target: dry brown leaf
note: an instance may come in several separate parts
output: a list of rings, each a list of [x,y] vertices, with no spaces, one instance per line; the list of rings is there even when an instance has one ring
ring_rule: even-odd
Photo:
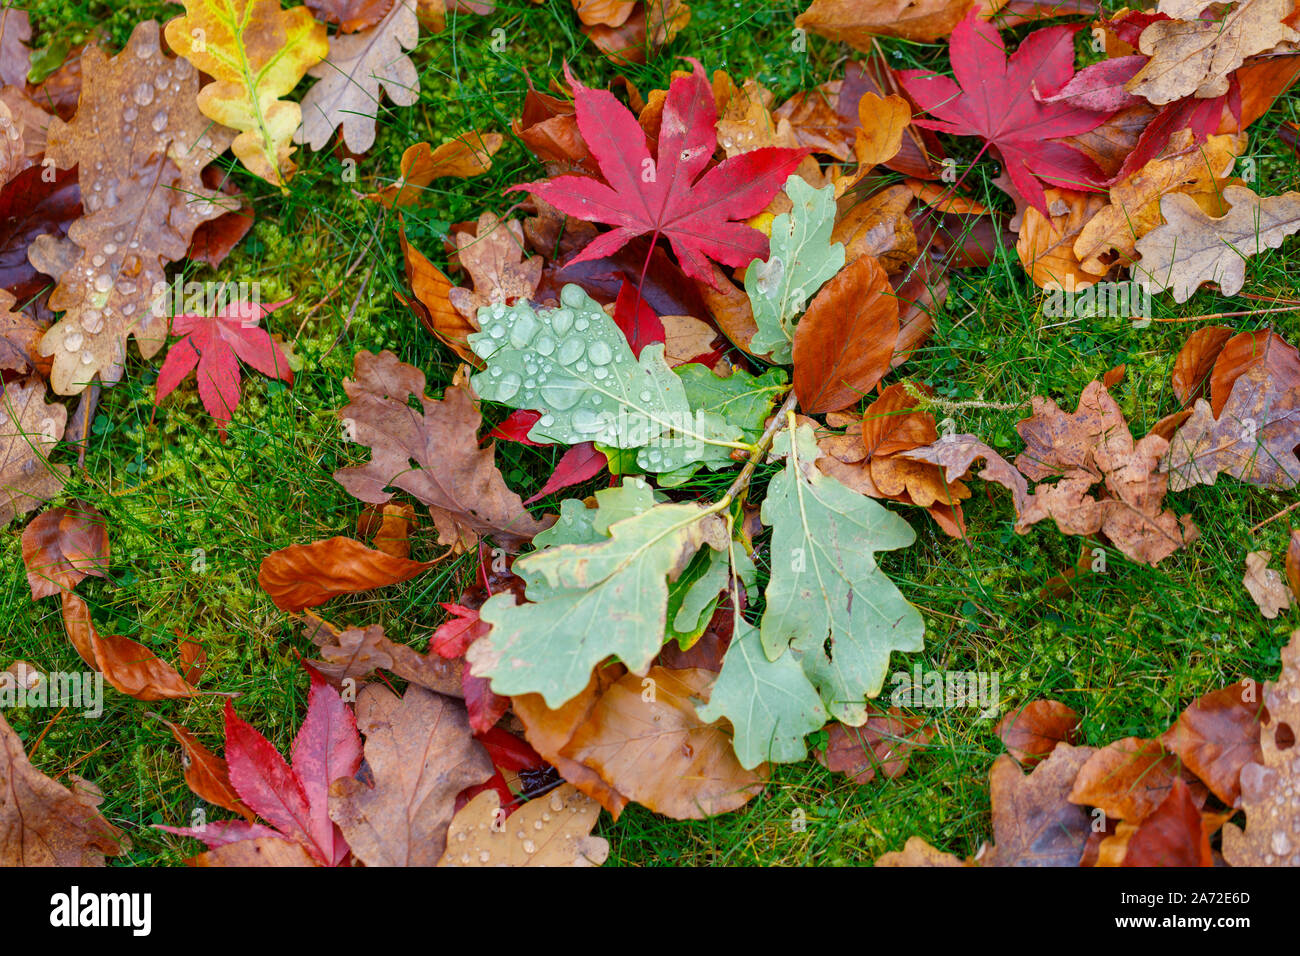
[[[225,760],[213,754],[185,727],[168,721],[154,714],[171,732],[182,749],[182,761],[186,783],[195,795],[208,802],[240,815],[251,823],[256,821],[256,815],[239,797],[230,782],[228,767]]]
[[[589,835],[598,820],[600,806],[567,783],[548,794],[531,800],[505,819],[501,819],[500,796],[491,788],[478,794],[456,814],[451,822],[446,838],[447,850],[438,866],[587,867],[601,865],[609,854],[608,840]]]
[[[372,449],[372,459],[365,465],[339,469],[334,477],[350,494],[362,501],[378,504],[391,500],[390,486],[410,493],[428,507],[442,543],[462,550],[486,533],[507,547],[516,547],[549,525],[528,515],[519,496],[508,488],[494,462],[494,446],[479,447],[477,433],[482,420],[467,386],[450,385],[439,402],[424,395],[425,374],[386,351],[377,356],[362,350],[355,357],[355,378],[343,383],[351,402],[339,412],[351,439]],[[407,403],[412,396],[418,397],[424,412],[418,415]]]
[[[390,208],[412,205],[418,202],[424,189],[435,179],[443,177],[468,178],[488,172],[492,165],[492,158],[505,142],[502,134],[471,130],[445,142],[433,150],[427,142],[418,143],[404,150],[400,163],[400,180],[364,197]]]
[[[721,341],[716,329],[704,321],[688,316],[665,315],[660,317],[665,330],[665,342],[664,357],[667,364],[671,367],[687,364],[714,351],[714,341]],[[712,366],[715,372],[722,373],[720,362]]]
[[[410,558],[410,533],[415,517],[414,507],[406,503],[390,503],[379,506],[368,505],[366,509],[371,509],[372,520],[363,532],[361,525],[366,512],[358,521],[358,534],[373,534],[373,545],[376,549],[397,558]]]
[[[1300,351],[1273,332],[1266,330],[1244,332],[1227,339],[1215,359],[1210,384],[1210,405],[1215,418],[1220,416],[1227,405],[1237,379],[1256,366],[1264,367],[1271,377],[1292,382],[1300,382]]]
[[[887,853],[878,858],[874,865],[878,867],[963,867],[971,865],[952,854],[938,850],[919,837],[913,836],[906,841],[903,850]]]
[[[1084,268],[1075,252],[1076,240],[1090,222],[1104,211],[1105,199],[1096,194],[1047,187],[1045,191],[1050,219],[1033,207],[1026,208],[1021,222],[1016,249],[1020,261],[1034,283],[1041,288],[1070,289],[1085,289],[1096,281],[1096,276]]]
[[[463,704],[411,684],[401,698],[382,685],[372,684],[360,690],[355,707],[357,726],[365,738],[365,761],[373,781],[370,785],[354,778],[343,778],[330,785],[329,814],[343,833],[354,854],[367,866],[433,866],[447,847],[448,824],[452,822],[456,795],[463,789],[485,782],[495,771],[484,747],[473,736]]]
[[[1241,65],[1246,57],[1271,49],[1280,43],[1300,40],[1300,35],[1281,21],[1292,11],[1294,0],[1243,0],[1218,18],[1187,20],[1162,20],[1151,23],[1143,30],[1139,43],[1141,52],[1152,58],[1125,86],[1126,90],[1156,105],[1163,105],[1188,96],[1211,99],[1229,91],[1229,75]]]
[[[1052,700],[1036,700],[1008,714],[1000,721],[995,730],[1010,754],[1023,766],[1032,767],[1048,755],[1061,743],[1073,745],[1076,741],[1080,720],[1078,713],[1061,702]]]
[[[1192,334],[1177,355],[1171,377],[1171,386],[1180,403],[1185,406],[1208,393],[1211,373],[1225,345],[1233,336],[1233,330],[1220,326],[1209,326],[1198,330]]]
[[[898,302],[881,263],[867,254],[854,259],[816,293],[796,328],[793,341],[794,388],[802,411],[811,414],[837,410],[854,404],[888,372],[898,337]]]
[[[1090,831],[1091,815],[1068,800],[1076,776],[1094,754],[1093,747],[1076,747],[1062,743],[1028,774],[1023,774],[1015,759],[1005,754],[997,758],[990,772],[990,796],[992,807],[994,845],[978,855],[975,861],[982,866],[998,867],[1019,866],[1068,867],[1078,866]]]
[[[223,845],[186,860],[187,865],[194,867],[305,867],[319,865],[299,842],[273,837],[257,837]]]
[[[1269,551],[1247,552],[1245,564],[1246,568],[1243,583],[1263,617],[1267,619],[1274,619],[1281,613],[1289,609],[1295,597],[1278,572],[1267,566],[1272,556]]]
[[[1300,768],[1297,764],[1296,728],[1300,728],[1300,633],[1298,629],[1281,652],[1282,670],[1277,680],[1264,683],[1260,736],[1262,759],[1245,765],[1240,772],[1241,805],[1247,815],[1245,831],[1232,824],[1224,826],[1223,855],[1231,866],[1300,866]]]
[[[337,536],[304,545],[293,545],[267,554],[261,562],[258,579],[260,585],[281,610],[296,611],[322,604],[338,595],[356,593],[409,580],[432,567],[435,562],[421,562],[395,557],[370,548],[350,538]]]
[[[948,36],[965,15],[971,4],[970,0],[815,0],[795,19],[796,28],[808,30],[865,51],[872,51],[875,36],[889,36],[925,42],[938,40]],[[1006,0],[981,0],[981,16],[988,18],[1005,4]]]
[[[575,12],[582,23],[588,25],[602,25],[610,27],[619,27],[629,18],[637,4],[635,0],[571,0]]]
[[[0,83],[8,85],[23,85],[26,81],[30,66],[31,52],[27,45],[31,38],[31,28],[28,13],[24,10],[7,7],[0,11]]]
[[[380,21],[392,7],[394,0],[304,0],[304,4],[319,18],[328,23],[337,24],[341,33],[353,33],[370,28]]]
[[[30,512],[59,493],[69,474],[68,466],[50,463],[47,458],[64,432],[68,412],[62,405],[46,405],[45,400],[45,385],[36,378],[6,383],[0,391],[0,528],[4,527],[17,515]]]
[[[1202,696],[1189,704],[1176,721],[1159,739],[1167,749],[1178,756],[1186,767],[1208,786],[1213,793],[1229,807],[1237,806],[1241,796],[1240,773],[1244,764],[1261,762],[1262,754],[1259,743],[1261,706],[1256,694],[1256,685],[1251,681],[1238,683]]]
[[[1114,742],[1094,753],[1080,769],[1068,797],[1073,803],[1100,808],[1111,818],[1139,824],[1165,800],[1176,778],[1183,777],[1191,787],[1200,805],[1204,803],[1206,788],[1183,770],[1177,755],[1167,751],[1160,741],[1129,737]]]
[[[339,632],[331,625],[309,612],[304,634],[318,646],[323,660],[311,662],[332,683],[339,686],[347,679],[359,681],[369,677],[378,669],[386,670],[401,678],[447,696],[462,697],[463,660],[448,660],[431,651],[423,655],[407,645],[399,644],[386,637],[382,626],[376,625],[363,629],[351,629]]]
[[[56,866],[65,867],[104,866],[104,856],[116,856],[124,852],[125,839],[86,799],[37,770],[29,761],[21,741],[0,712],[0,824],[0,866]]]
[[[28,317],[25,313],[15,310],[17,299],[6,290],[0,288],[0,370],[9,370],[24,374],[34,371],[39,363],[38,343],[45,329]]]
[[[22,553],[28,581],[34,601],[57,593],[64,588],[72,588],[88,575],[106,577],[110,548],[104,516],[88,505],[77,504],[73,506],[52,509],[34,518],[22,532]]]
[[[451,303],[465,318],[474,321],[480,307],[500,303],[508,303],[517,298],[531,299],[536,293],[544,265],[541,257],[525,257],[523,226],[517,221],[504,222],[490,212],[480,215],[475,233],[459,232],[455,234],[459,262],[473,280],[473,291],[454,287],[448,292]]]
[[[1243,185],[1227,185],[1223,190],[1223,198],[1230,208],[1223,217],[1209,217],[1191,197],[1176,192],[1162,197],[1160,207],[1164,223],[1135,242],[1141,260],[1134,265],[1132,276],[1146,281],[1154,293],[1170,289],[1176,302],[1186,302],[1203,282],[1217,282],[1223,296],[1236,295],[1244,285],[1246,259],[1268,248],[1278,248],[1286,237],[1300,230],[1300,191],[1262,198]]]
[[[906,771],[912,750],[925,748],[934,735],[934,727],[919,716],[905,714],[896,706],[887,710],[873,709],[862,727],[850,727],[838,722],[829,725],[827,747],[815,752],[816,760],[829,770],[845,774],[854,784],[865,785],[870,783],[879,771],[886,778],[896,778]]]
[[[115,635],[100,636],[94,625],[85,602],[75,593],[64,590],[62,594],[63,619],[69,639],[87,663],[104,675],[104,679],[118,691],[138,700],[150,701],[191,697],[198,692],[177,671],[144,645],[123,636]]]
[[[405,275],[415,299],[406,301],[425,327],[456,353],[463,360],[478,368],[482,368],[482,362],[469,346],[467,340],[468,335],[478,331],[477,321],[473,316],[465,317],[451,304],[450,293],[455,287],[448,277],[407,241],[404,226],[399,228],[399,240],[404,256]]]
[[[1300,529],[1292,529],[1285,560],[1285,572],[1289,586],[1296,597],[1300,599]]]
[[[888,273],[894,273],[911,265],[918,255],[918,240],[907,212],[914,198],[908,186],[898,184],[884,189],[839,215],[832,233],[832,242],[842,242],[845,247],[846,261],[850,263],[864,255],[874,256]]]
[[[1163,223],[1160,211],[1160,197],[1178,192],[1215,204],[1206,208],[1207,214],[1222,214],[1217,208],[1222,183],[1237,157],[1246,150],[1246,136],[1214,135],[1201,144],[1193,144],[1191,129],[1185,129],[1175,135],[1164,153],[1124,180],[1110,187],[1109,202],[1084,225],[1073,244],[1073,252],[1084,271],[1096,276],[1104,276],[1112,267],[1129,265],[1137,257],[1136,240]]]
[[[728,157],[765,147],[793,147],[798,145],[790,120],[784,117],[774,117],[771,111],[773,97],[770,91],[752,78],[748,78],[738,88],[726,73],[717,70],[713,78],[713,91],[718,111],[717,130],[718,143]]]
[[[863,412],[861,424],[862,443],[866,458],[891,455],[933,443],[938,437],[934,417],[929,412],[920,410],[921,400],[909,390],[909,386],[925,394],[930,394],[929,386],[898,382],[886,387]]]
[[[901,147],[903,134],[912,117],[911,107],[903,97],[894,94],[883,98],[868,90],[861,98],[858,106],[860,127],[857,131],[854,147],[854,155],[862,172],[896,157]]]
[[[51,309],[65,313],[40,341],[41,355],[52,356],[51,389],[60,394],[78,394],[97,376],[104,385],[115,385],[123,375],[127,338],[133,336],[143,357],[152,358],[166,342],[167,323],[156,297],[166,283],[164,265],[184,257],[197,226],[239,206],[237,201],[203,185],[201,170],[232,143],[233,132],[212,123],[196,106],[199,72],[185,60],[166,57],[159,48],[159,24],[151,20],[137,25],[125,49],[111,60],[93,43],[82,54],[83,85],[76,115],[70,123],[53,119],[48,134],[47,155],[60,169],[78,165],[84,216],[70,227],[65,250],[51,236],[38,239],[28,252],[33,265],[59,281],[48,301]]]

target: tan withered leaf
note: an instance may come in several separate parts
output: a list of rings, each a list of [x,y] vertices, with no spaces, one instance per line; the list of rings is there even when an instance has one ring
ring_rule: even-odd
[[[1103,277],[1114,265],[1129,265],[1137,256],[1136,241],[1163,222],[1160,210],[1160,197],[1176,192],[1188,194],[1210,215],[1221,215],[1219,185],[1231,169],[1236,157],[1245,152],[1246,136],[1214,135],[1201,144],[1194,144],[1191,129],[1185,129],[1174,136],[1165,152],[1122,181],[1110,187],[1109,200],[1077,233],[1072,250],[1084,272]]]
[[[908,838],[902,851],[886,853],[876,860],[874,865],[878,867],[963,867],[971,865],[952,854],[941,851],[929,844],[920,837],[913,836]]]
[[[7,7],[0,11],[0,83],[7,85],[21,85],[25,83],[30,66],[31,52],[26,45],[31,38],[31,26],[27,11]]]
[[[412,205],[419,200],[424,189],[435,179],[444,177],[467,178],[483,174],[491,169],[493,155],[503,146],[504,138],[501,134],[478,131],[470,131],[445,142],[434,149],[426,142],[418,143],[404,150],[400,163],[400,180],[364,197],[390,208]]]
[[[862,171],[894,158],[901,148],[903,134],[911,120],[911,107],[903,97],[894,94],[883,98],[868,90],[860,99],[858,109],[860,126],[856,133],[854,155]]]
[[[530,517],[519,496],[508,488],[494,462],[494,446],[479,447],[477,433],[482,420],[466,385],[449,386],[440,402],[424,395],[425,377],[420,370],[400,362],[388,350],[377,356],[362,350],[355,357],[355,379],[343,382],[351,402],[338,413],[351,439],[372,449],[372,458],[366,465],[339,469],[334,477],[350,494],[367,503],[384,503],[392,497],[389,487],[409,492],[428,507],[443,544],[468,548],[480,534],[488,534],[507,547],[515,547],[549,525]],[[412,394],[419,398],[424,414],[416,413],[407,403]]]
[[[1268,50],[1280,43],[1300,40],[1300,35],[1281,21],[1292,11],[1294,0],[1243,0],[1219,18],[1186,20],[1164,20],[1151,23],[1141,32],[1140,51],[1152,59],[1125,85],[1125,89],[1158,106],[1189,96],[1209,99],[1228,92],[1230,73],[1242,65],[1246,57]]]
[[[1296,597],[1300,599],[1300,529],[1292,529],[1285,560],[1285,572],[1289,586]]]
[[[275,837],[257,837],[220,846],[186,860],[187,865],[195,867],[309,867],[319,865],[300,843]]]
[[[457,354],[460,358],[478,368],[482,368],[483,362],[468,345],[467,336],[479,330],[475,316],[464,316],[451,303],[449,294],[455,287],[448,277],[407,241],[403,226],[399,230],[399,241],[403,251],[406,278],[415,298],[408,302],[424,326]]]
[[[1005,754],[998,757],[990,772],[990,796],[992,807],[994,845],[977,856],[978,865],[996,867],[1021,866],[1076,867],[1082,857],[1092,818],[1083,808],[1070,802],[1068,798],[1076,776],[1093,755],[1093,747],[1076,747],[1062,743],[1028,774],[1023,774],[1015,759]]]
[[[463,789],[486,781],[495,771],[485,749],[473,736],[463,704],[412,684],[401,698],[381,685],[373,684],[361,689],[355,709],[358,728],[365,737],[365,760],[373,778],[373,786],[351,777],[332,782],[328,810],[356,856],[368,866],[430,866],[436,864],[446,848],[448,824],[452,821],[456,795]]]
[[[137,25],[125,49],[111,60],[93,43],[81,55],[83,84],[76,114],[71,122],[51,121],[46,155],[60,168],[78,167],[84,216],[69,228],[66,250],[53,237],[40,237],[28,252],[32,264],[59,281],[49,299],[50,308],[65,314],[41,339],[40,353],[53,358],[50,385],[59,394],[77,394],[97,376],[104,385],[115,385],[122,377],[128,337],[134,337],[143,358],[152,358],[166,342],[167,323],[154,301],[165,280],[164,265],[184,257],[197,226],[239,206],[237,201],[202,184],[202,169],[230,145],[232,134],[203,116],[195,103],[199,74],[186,60],[169,58],[160,51],[158,23],[150,21]]]
[[[872,710],[864,726],[850,727],[837,722],[829,726],[827,747],[815,752],[816,759],[829,770],[845,774],[852,782],[862,785],[870,783],[878,772],[887,778],[896,778],[906,771],[912,750],[923,748],[933,738],[934,730],[922,717],[904,714],[896,706],[887,710]]]
[[[117,856],[125,850],[123,836],[86,800],[33,767],[24,750],[22,741],[0,713],[0,826],[0,867],[24,866],[60,867],[103,866],[105,856]]]
[[[1175,302],[1184,303],[1203,282],[1217,282],[1223,295],[1236,295],[1244,285],[1246,260],[1268,248],[1278,248],[1286,237],[1300,230],[1300,191],[1262,198],[1243,185],[1227,185],[1222,196],[1230,208],[1221,218],[1208,217],[1192,197],[1177,193],[1164,196],[1159,204],[1164,222],[1134,243],[1141,259],[1133,266],[1133,277],[1147,280],[1153,292],[1172,290]]]
[[[191,697],[198,692],[173,667],[144,645],[121,635],[101,636],[95,627],[86,604],[77,594],[64,590],[62,594],[63,617],[69,640],[88,663],[103,674],[106,681],[118,691],[138,700],[150,701]]]
[[[1275,619],[1279,614],[1288,610],[1294,600],[1294,596],[1281,576],[1276,570],[1269,568],[1268,564],[1272,557],[1270,552],[1251,552],[1246,555],[1243,583],[1263,617],[1267,619]]]
[[[811,414],[837,410],[854,404],[888,372],[899,332],[898,303],[884,269],[874,257],[864,254],[849,264],[819,290],[796,327],[793,341],[794,387],[802,411]]]
[[[1161,804],[1168,795],[1174,779],[1181,777],[1187,781],[1200,804],[1204,803],[1205,787],[1181,770],[1181,763],[1177,755],[1166,750],[1160,741],[1129,737],[1112,743],[1094,753],[1080,769],[1068,797],[1073,803],[1100,808],[1110,817],[1132,823],[1139,823]]]
[[[5,289],[0,289],[0,370],[11,370],[25,375],[36,368],[38,357],[37,345],[44,332],[43,328],[24,313],[16,310],[17,299]]]
[[[447,660],[433,652],[421,654],[408,645],[398,644],[387,637],[382,626],[376,625],[362,629],[337,630],[327,622],[309,613],[304,634],[318,646],[323,660],[311,662],[328,680],[337,685],[348,679],[359,681],[369,677],[377,670],[382,669],[406,680],[445,695],[462,697],[462,679],[463,659]]]
[[[45,385],[36,378],[7,383],[0,390],[0,528],[4,527],[17,515],[31,511],[59,493],[69,474],[67,465],[49,463],[48,457],[63,434],[68,412],[63,406],[45,404]]]
[[[58,593],[61,589],[73,587],[88,575],[106,577],[110,551],[106,525],[102,514],[86,504],[52,509],[34,518],[22,532],[22,552],[28,580],[34,600]]]
[[[422,562],[399,558],[371,548],[351,538],[337,536],[305,545],[293,545],[265,555],[260,565],[258,582],[281,610],[296,611],[322,604],[338,595],[355,593],[406,581],[431,568],[434,562]]]
[[[1300,480],[1300,461],[1295,452],[1300,443],[1300,376],[1293,374],[1275,374],[1280,368],[1257,363],[1235,380],[1221,415],[1216,420],[1207,401],[1197,400],[1190,416],[1172,438],[1167,465],[1170,490],[1180,491],[1197,484],[1213,484],[1219,474],[1227,474],[1254,485],[1281,489],[1294,488]]]
[[[907,211],[915,198],[907,186],[900,184],[885,188],[841,213],[832,231],[831,241],[844,243],[847,262],[851,263],[862,255],[874,256],[888,272],[896,272],[912,264],[918,255],[918,240]]]
[[[455,815],[446,834],[447,850],[438,866],[588,867],[601,865],[609,854],[608,840],[589,835],[599,816],[600,806],[568,783],[548,794],[527,802],[504,821],[500,821],[500,797],[494,789],[482,791]]]
[[[713,91],[718,110],[717,130],[718,142],[729,158],[762,147],[794,147],[797,143],[789,118],[772,116],[773,94],[755,79],[747,77],[739,88],[726,73],[717,70],[713,77]]]
[[[251,823],[255,821],[256,815],[239,797],[230,782],[228,767],[225,760],[213,754],[185,727],[168,721],[154,714],[171,732],[182,749],[182,761],[186,783],[195,795],[208,802],[224,808],[242,816]]]
[[[1032,767],[1048,755],[1061,743],[1074,745],[1080,721],[1078,713],[1061,702],[1052,700],[1036,700],[1004,716],[995,729],[1010,754],[1023,766]]]
[[[809,7],[795,19],[796,26],[868,52],[873,50],[873,37],[888,36],[927,42],[948,37],[972,4],[967,0],[813,0]],[[986,17],[1001,8],[1007,0],[981,0],[982,11]]]
[[[1210,380],[1210,405],[1215,418],[1221,415],[1228,402],[1237,379],[1256,366],[1265,368],[1270,377],[1289,382],[1300,382],[1300,351],[1272,331],[1259,330],[1254,332],[1243,332],[1228,339],[1215,359]]]
[[[374,548],[395,557],[410,558],[410,535],[416,512],[411,504],[391,502],[380,506],[367,505],[358,519],[357,532],[364,537],[372,537]]]
[[[1210,326],[1198,330],[1192,334],[1177,355],[1171,377],[1171,386],[1177,399],[1185,406],[1208,393],[1211,373],[1225,345],[1233,336],[1233,330],[1220,326]]]
[[[1247,815],[1245,831],[1232,824],[1224,826],[1223,855],[1232,866],[1300,866],[1300,769],[1297,765],[1296,728],[1300,726],[1300,633],[1298,629],[1281,652],[1282,670],[1277,680],[1264,683],[1260,733],[1262,759],[1245,765],[1240,772],[1241,805]]]
[[[317,80],[301,101],[302,124],[295,135],[295,142],[308,144],[313,150],[320,150],[328,143],[336,128],[341,127],[343,143],[351,153],[366,153],[374,144],[381,88],[397,106],[411,106],[419,100],[419,75],[407,52],[415,48],[419,32],[414,0],[396,0],[389,12],[372,29],[350,36],[336,36],[330,40],[328,57],[307,72]]]
[[[448,292],[451,304],[466,318],[474,322],[478,309],[482,306],[508,302],[517,298],[529,299],[535,294],[541,278],[544,263],[541,257],[525,257],[523,226],[517,221],[504,222],[490,212],[480,215],[474,235],[461,232],[455,235],[459,261],[473,281],[473,291],[455,287]]]
[[[1230,807],[1238,805],[1241,793],[1240,774],[1244,764],[1261,762],[1260,735],[1260,704],[1254,682],[1241,682],[1199,697],[1184,710],[1177,720],[1159,739],[1168,750],[1178,756],[1186,767],[1208,786],[1223,803]]]
[[[1096,277],[1084,268],[1075,252],[1076,239],[1090,222],[1104,210],[1105,199],[1097,194],[1050,188],[1045,190],[1050,219],[1033,207],[1026,208],[1022,218],[1016,248],[1019,259],[1034,283],[1040,287],[1071,288],[1085,288],[1096,281]]]

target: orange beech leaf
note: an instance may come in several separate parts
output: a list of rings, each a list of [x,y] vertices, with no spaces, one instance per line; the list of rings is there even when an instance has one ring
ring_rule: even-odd
[[[88,504],[51,509],[32,520],[22,534],[23,559],[33,598],[37,600],[74,586],[89,575],[105,578],[110,550],[104,517]]]
[[[322,604],[338,595],[356,593],[409,580],[433,566],[434,562],[421,562],[397,557],[369,548],[353,539],[338,536],[305,545],[294,545],[268,554],[262,561],[258,577],[259,583],[279,609],[296,611]]]
[[[1005,716],[997,725],[996,731],[1011,755],[1024,766],[1033,766],[1051,753],[1059,743],[1075,744],[1080,718],[1075,711],[1059,701],[1038,699]]]
[[[255,821],[256,815],[239,797],[230,782],[228,767],[225,760],[213,754],[185,727],[168,721],[154,714],[170,730],[183,752],[184,777],[188,786],[195,795],[208,802],[226,809],[243,817],[251,823]]]
[[[1256,685],[1252,682],[1241,682],[1199,697],[1186,708],[1175,723],[1160,738],[1161,743],[1180,758],[1185,766],[1205,783],[1216,796],[1228,806],[1235,806],[1240,798],[1240,773],[1244,764],[1261,761],[1262,755],[1259,740],[1261,705],[1256,695]]]
[[[139,700],[146,701],[190,697],[198,692],[176,670],[143,645],[126,637],[115,635],[99,636],[85,602],[70,590],[62,594],[64,620],[69,639],[87,663],[102,673],[109,684],[122,693]]]

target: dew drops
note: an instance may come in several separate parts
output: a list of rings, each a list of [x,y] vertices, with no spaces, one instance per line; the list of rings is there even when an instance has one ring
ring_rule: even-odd
[[[521,312],[516,318],[510,329],[509,335],[511,344],[515,347],[521,349],[528,345],[538,330],[539,325],[535,317],[527,312]]]
[[[93,364],[95,357],[92,351],[88,350],[83,350],[81,354],[80,360],[83,365],[89,365]]]
[[[548,413],[542,416],[538,423],[545,427],[548,427],[554,424],[554,416]],[[1300,818],[1298,818],[1298,823],[1300,823]]]
[[[537,337],[533,343],[533,347],[536,352],[544,356],[550,356],[554,351],[557,344],[553,336],[543,333]]]
[[[535,821],[533,825],[535,830],[542,830],[544,826],[543,821],[539,819]]]
[[[641,391],[639,394],[639,398],[641,402],[646,403],[650,402],[652,398],[652,393],[647,389]]]
[[[132,96],[135,102],[141,106],[146,106],[153,102],[155,95],[154,87],[148,82],[141,82],[134,88]]]
[[[585,304],[587,297],[582,288],[574,284],[568,284],[561,289],[561,300],[563,304],[572,308],[582,307]]]
[[[134,122],[137,118],[139,114],[137,108],[133,106],[128,106],[123,111],[122,115],[125,122],[129,124]]]
[[[593,365],[600,366],[607,365],[612,359],[613,354],[609,345],[602,341],[596,341],[587,349],[587,356],[589,360]]]
[[[65,336],[64,341],[64,347],[70,352],[75,352],[81,349],[84,339],[82,334],[74,331]]]
[[[501,339],[505,337],[506,333],[505,325],[497,324],[493,325],[489,333],[493,339]]]
[[[112,287],[113,283],[112,279],[109,275],[101,273],[95,279],[93,285],[96,291],[103,293],[108,292]]]
[[[96,254],[92,258],[92,264],[95,268],[99,268],[103,266],[106,260],[103,255]]]
[[[153,83],[155,88],[160,92],[166,89],[171,80],[171,70],[160,70],[154,78]]]
[[[113,243],[108,243],[103,246],[103,252],[107,255],[112,255],[117,252],[118,246]]]
[[[496,390],[495,401],[507,402],[517,394],[522,383],[521,377],[517,373],[509,372],[502,375],[496,384]]]
[[[1284,856],[1290,852],[1291,848],[1291,843],[1288,837],[1283,832],[1279,831],[1273,834],[1271,842],[1271,847],[1274,853],[1280,856]]]
[[[530,855],[536,851],[536,844],[531,840],[525,840],[522,846],[523,850]]]
[[[468,838],[468,834],[463,831],[457,834],[458,841],[463,842]]]
[[[560,345],[555,359],[562,365],[568,366],[573,364],[584,355],[586,348],[586,342],[580,337],[575,335],[564,340]]]
[[[480,852],[479,857],[479,862],[485,863],[490,860],[490,853],[486,850]]]
[[[91,334],[99,333],[103,326],[103,313],[95,309],[90,309],[83,313],[81,317],[81,324],[85,331]]]
[[[609,374],[609,370],[606,368],[598,365],[593,371],[594,377],[598,380],[603,380],[607,378]]]
[[[503,374],[503,370],[500,366],[495,366],[490,369],[490,375],[495,378],[499,378]]]
[[[564,335],[570,331],[573,326],[573,313],[567,309],[558,309],[551,314],[551,324],[554,331],[557,335]]]
[[[166,110],[159,110],[154,116],[151,122],[152,129],[156,132],[161,132],[167,127],[169,120]]]
[[[585,332],[589,327],[589,320],[580,314],[575,320],[574,327],[578,332]]]
[[[581,389],[569,380],[560,379],[551,381],[541,387],[541,396],[547,407],[560,411],[568,410],[578,403],[581,397]]]

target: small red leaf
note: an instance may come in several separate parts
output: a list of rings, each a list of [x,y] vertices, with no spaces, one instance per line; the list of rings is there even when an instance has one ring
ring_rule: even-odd
[[[592,478],[608,465],[608,460],[605,454],[597,449],[593,443],[587,442],[572,447],[561,458],[552,474],[543,487],[535,495],[524,501],[525,505],[530,504],[560,489],[577,484]]]

